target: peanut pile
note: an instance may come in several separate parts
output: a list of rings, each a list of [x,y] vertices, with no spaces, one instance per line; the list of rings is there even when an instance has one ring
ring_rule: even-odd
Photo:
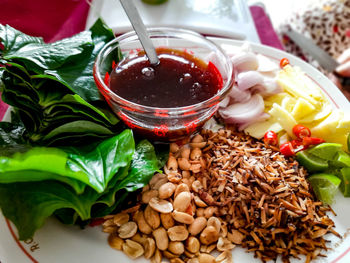
[[[105,217],[106,221],[103,224],[104,232],[111,233],[108,240],[111,247],[121,250],[132,259],[143,256],[155,263],[160,263],[164,257],[175,263],[187,262],[192,263],[210,263],[221,262],[228,263],[232,262],[232,255],[231,250],[235,247],[235,243],[240,243],[243,235],[236,233],[228,233],[227,223],[215,215],[218,211],[218,207],[214,205],[208,205],[200,196],[202,184],[194,175],[198,174],[206,166],[202,154],[201,148],[205,147],[206,143],[201,135],[196,135],[189,144],[180,149],[178,145],[174,143],[170,145],[170,155],[164,170],[164,174],[157,173],[143,189],[139,204],[118,214]],[[222,252],[216,258],[209,253],[215,250]]]
[[[111,247],[120,250],[133,259],[143,256],[155,263],[159,263],[165,258],[174,263],[186,262],[191,263],[223,262],[227,263],[232,262],[232,250],[237,244],[245,247],[264,262],[277,259],[280,254],[284,262],[289,262],[290,257],[299,258],[300,253],[306,256],[306,262],[322,255],[321,250],[326,248],[326,240],[322,237],[328,233],[340,235],[333,230],[334,223],[326,214],[330,209],[314,199],[306,178],[306,172],[294,159],[287,159],[276,150],[265,145],[249,136],[231,129],[214,132],[203,130],[187,144],[180,147],[173,142],[170,146],[170,154],[163,174],[157,173],[143,189],[138,198],[139,202],[134,206],[118,214],[106,216],[102,231],[110,234],[108,241]],[[215,258],[212,251],[218,251],[219,256]]]

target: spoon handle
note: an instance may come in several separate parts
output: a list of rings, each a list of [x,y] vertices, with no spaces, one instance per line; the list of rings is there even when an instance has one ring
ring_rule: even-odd
[[[159,64],[159,60],[156,52],[152,42],[148,34],[145,26],[132,0],[120,0],[124,10],[126,13],[142,45],[151,64],[155,65]]]

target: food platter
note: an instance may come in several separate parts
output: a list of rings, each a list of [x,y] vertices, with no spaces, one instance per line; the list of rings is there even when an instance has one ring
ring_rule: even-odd
[[[0,262],[5,263],[39,262],[42,263],[48,262],[52,263],[61,262],[111,262],[117,260],[120,262],[133,262],[126,255],[109,247],[107,241],[108,235],[102,232],[100,227],[88,228],[82,230],[77,227],[64,226],[55,219],[51,218],[42,228],[38,230],[33,239],[27,240],[23,242],[18,241],[17,237],[16,228],[2,216],[0,216]],[[328,245],[331,249],[326,252],[327,258],[318,258],[315,262],[350,262],[350,239],[348,235],[350,232],[350,222],[348,219],[350,216],[350,202],[339,193],[336,199],[335,203],[332,207],[337,216],[329,215],[334,221],[336,226],[335,230],[344,237],[340,239],[332,235],[326,237],[332,242]],[[251,46],[254,52],[262,54],[274,60],[278,61],[284,57],[288,58],[291,64],[300,67],[313,81],[319,85],[332,103],[335,108],[340,108],[346,113],[350,112],[350,104],[338,89],[333,85],[331,81],[310,65],[295,57],[282,51],[277,50],[272,48],[252,43]],[[254,259],[253,253],[246,253],[244,249],[238,247],[233,250],[233,262],[260,262],[258,259]],[[223,46],[223,48],[229,51],[233,51],[242,45],[242,41],[231,40],[227,39],[212,38],[212,40]],[[144,259],[139,259],[135,262],[149,262]],[[4,120],[9,120],[9,114],[5,114]],[[292,262],[300,262],[297,260],[292,260]]]

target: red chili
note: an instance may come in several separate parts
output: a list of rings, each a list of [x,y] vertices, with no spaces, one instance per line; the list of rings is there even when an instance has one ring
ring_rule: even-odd
[[[280,151],[283,155],[287,157],[292,156],[296,155],[295,154],[295,151],[291,142],[287,141],[289,142],[284,143],[280,145]]]
[[[267,131],[264,136],[264,143],[268,145],[277,145],[278,142],[277,135],[274,131]]]
[[[289,60],[286,58],[282,58],[280,61],[280,68],[284,69],[283,68],[287,65],[290,64]]]
[[[302,139],[305,137],[309,137],[311,136],[311,132],[309,128],[304,126],[305,125],[302,125],[298,124],[294,126],[292,131],[293,131],[294,134],[297,138]]]
[[[321,138],[313,137],[305,137],[301,140],[303,140],[303,144],[306,148],[307,147],[311,145],[317,145],[325,142],[326,141]]]

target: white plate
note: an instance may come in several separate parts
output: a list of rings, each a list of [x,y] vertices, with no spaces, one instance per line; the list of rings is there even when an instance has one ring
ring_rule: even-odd
[[[102,232],[100,227],[89,228],[82,230],[77,227],[63,225],[53,218],[49,219],[43,228],[39,229],[36,233],[34,239],[21,242],[17,241],[16,228],[12,225],[0,214],[0,263],[18,263],[29,262],[52,263],[80,263],[123,262],[133,262],[121,252],[108,247],[107,240],[108,235]],[[329,245],[332,249],[327,252],[328,258],[319,258],[316,262],[320,262],[343,263],[350,262],[350,238],[347,236],[350,232],[350,199],[343,198],[339,192],[335,203],[332,207],[338,215],[337,217],[330,216],[335,221],[336,229],[344,238],[340,239],[332,235],[327,236],[331,242]],[[284,57],[289,59],[292,65],[297,65],[312,79],[319,84],[322,89],[330,99],[336,108],[341,108],[350,115],[350,104],[340,91],[335,87],[331,81],[310,65],[291,55],[281,51],[268,47],[256,44],[251,44],[254,51],[263,54],[277,61]],[[233,258],[234,262],[261,262],[254,258],[252,253],[246,253],[244,249],[240,248],[235,248],[233,252]],[[212,38],[216,43],[229,45],[232,48],[236,48],[242,45],[241,41]],[[138,259],[137,262],[150,262],[144,259]],[[292,260],[292,262],[302,262],[297,260]]]

